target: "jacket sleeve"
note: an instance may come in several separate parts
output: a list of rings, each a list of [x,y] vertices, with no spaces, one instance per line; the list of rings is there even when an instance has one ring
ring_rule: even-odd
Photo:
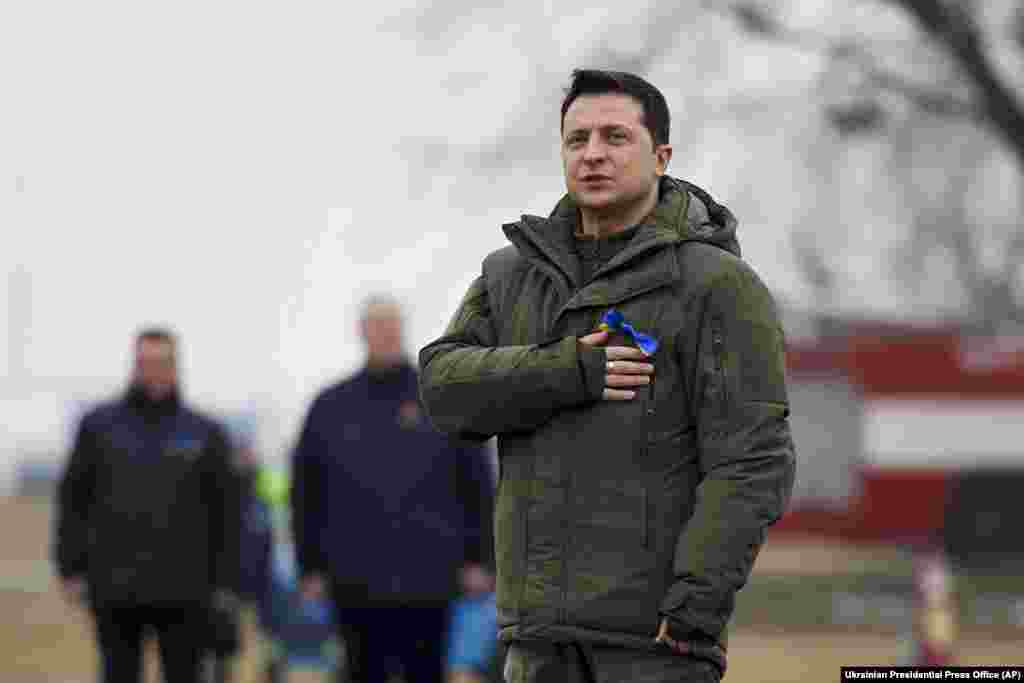
[[[489,448],[482,445],[466,444],[458,447],[457,491],[464,514],[465,543],[464,562],[482,565],[492,571],[494,570],[493,533],[494,484],[490,465],[488,461]]]
[[[215,589],[238,595],[241,589],[241,539],[243,519],[242,485],[241,478],[234,465],[233,448],[223,428],[214,426],[210,440],[206,476],[206,493],[210,513],[211,571]]]
[[[473,283],[442,337],[422,349],[419,355],[421,393],[429,418],[439,430],[468,438],[483,439],[500,433],[530,431],[544,424],[559,410],[599,399],[604,388],[605,351],[584,346],[570,336],[540,344],[499,347],[485,280],[482,276]]]
[[[691,409],[697,425],[701,482],[698,487],[693,515],[678,539],[674,565],[675,580],[663,602],[660,612],[669,617],[674,637],[718,640],[733,611],[735,593],[746,583],[769,526],[782,516],[791,494],[795,472],[795,455],[788,422],[789,409],[785,381],[783,334],[771,295],[753,272],[742,266],[718,278],[708,293],[701,328],[681,349],[689,362]]]
[[[69,458],[59,483],[56,500],[54,544],[53,553],[57,574],[64,579],[81,576],[87,571],[89,562],[88,554],[91,514],[95,496],[96,473],[95,468],[98,446],[95,430],[90,417],[86,416],[80,423]]]
[[[291,526],[297,562],[300,576],[323,573],[327,567],[326,555],[320,544],[320,531],[324,521],[326,498],[324,489],[325,483],[323,464],[326,452],[320,423],[323,403],[319,397],[310,408],[303,424],[299,439],[292,456],[291,487],[289,498]]]

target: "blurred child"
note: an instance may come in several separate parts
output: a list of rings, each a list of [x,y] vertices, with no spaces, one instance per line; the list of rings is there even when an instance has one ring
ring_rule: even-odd
[[[333,610],[327,601],[307,601],[300,595],[293,543],[288,537],[290,480],[285,473],[263,467],[258,476],[257,489],[261,498],[269,507],[273,521],[275,540],[269,571],[268,588],[265,599],[261,604],[259,619],[265,637],[263,667],[266,683],[285,683],[290,669],[300,668],[334,672],[340,660],[334,632]]]
[[[494,592],[475,595],[467,595],[455,601],[452,607],[447,653],[447,683],[497,683],[501,680],[496,674],[501,668],[497,664],[498,652],[496,602]]]
[[[239,612],[236,616],[235,639],[226,638],[212,644],[214,683],[246,683],[257,680],[264,647],[258,615],[269,594],[271,581],[271,565],[274,541],[271,505],[260,494],[258,483],[261,467],[260,460],[248,431],[235,427],[234,432],[235,463],[241,485],[242,521],[240,539]],[[232,665],[240,665],[237,673]]]

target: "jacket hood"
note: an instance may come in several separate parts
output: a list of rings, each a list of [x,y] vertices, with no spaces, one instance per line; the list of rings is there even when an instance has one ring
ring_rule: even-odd
[[[652,230],[641,229],[638,239],[645,233],[648,239],[675,241],[700,241],[715,245],[732,253],[737,256],[741,256],[737,235],[738,222],[730,210],[717,202],[704,189],[683,180],[663,175],[660,181],[658,203],[648,222]],[[548,218],[568,221],[575,227],[578,215],[576,202],[566,193],[553,210]]]

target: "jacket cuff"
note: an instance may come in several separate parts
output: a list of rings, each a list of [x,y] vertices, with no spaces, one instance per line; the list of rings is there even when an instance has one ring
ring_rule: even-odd
[[[214,584],[214,592],[220,594],[233,594],[237,595],[241,592],[240,579],[233,576],[225,575],[221,575],[216,577]]]
[[[732,614],[734,602],[733,596],[720,596],[713,594],[702,595],[691,593],[682,597],[671,596],[663,603],[661,614],[670,620],[670,629],[673,625],[677,630],[692,638],[706,638],[718,643]]]
[[[55,572],[60,579],[68,579],[85,576],[88,568],[88,560],[84,557],[79,556],[72,559],[65,556],[60,558],[54,562],[54,566]]]
[[[211,600],[212,606],[216,609],[227,611],[235,611],[241,606],[241,599],[237,593],[229,588],[219,588],[213,592]]]
[[[65,580],[83,576],[85,572],[84,570],[69,566],[61,566],[56,568],[56,574],[60,579]]]
[[[607,354],[604,348],[588,346],[577,341],[577,357],[585,393],[588,400],[601,400],[604,391],[607,372]]]
[[[675,641],[685,643],[687,647],[687,652],[689,656],[712,662],[719,670],[720,676],[724,676],[727,666],[727,655],[726,650],[717,639],[709,637],[700,630],[680,621],[673,616],[663,614],[668,623],[668,636]]]

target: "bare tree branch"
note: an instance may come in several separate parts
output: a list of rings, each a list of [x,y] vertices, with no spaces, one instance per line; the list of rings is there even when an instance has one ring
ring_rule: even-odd
[[[956,96],[949,92],[884,69],[878,64],[878,60],[862,46],[846,43],[829,47],[829,54],[833,59],[849,61],[857,65],[871,83],[880,88],[902,95],[923,112],[945,116],[978,119],[983,117],[975,104]]]
[[[904,96],[919,109],[926,113],[949,117],[960,117],[981,120],[983,116],[976,106],[947,92],[936,90],[926,85],[912,81],[900,75],[880,70],[867,68],[866,75],[869,81],[878,87]]]
[[[1016,278],[1018,271],[1024,262],[1024,232],[1016,232],[1007,245],[1005,249],[1006,253],[1004,264],[1000,277],[1002,279],[1011,282]]]
[[[639,74],[649,73],[676,46],[679,33],[686,24],[696,19],[691,5],[677,2],[657,3],[651,10],[638,17],[639,27],[646,37],[640,50],[625,50],[620,47],[622,38],[621,25],[613,25],[603,31],[602,35],[587,49],[586,54],[580,61],[580,66],[621,70]],[[495,142],[483,148],[478,155],[479,164],[485,168],[495,165],[498,158],[502,164],[534,158],[548,153],[550,143],[549,139],[537,139],[536,132],[539,126],[535,127],[518,120],[515,126],[501,134]],[[529,117],[550,116],[542,108],[526,112]]]
[[[1024,49],[1024,4],[1020,4],[1017,8],[1014,14],[1011,25],[1008,32],[1010,40],[1015,43],[1018,47]]]
[[[986,44],[997,42],[983,33],[974,16],[974,4],[966,0],[886,0],[908,14],[955,66],[970,90],[967,97],[883,68],[872,50],[864,44],[836,41],[809,31],[796,31],[786,27],[752,0],[739,0],[725,6],[706,1],[705,8],[729,16],[753,36],[774,41],[851,66],[873,87],[902,95],[920,111],[942,118],[967,120],[994,132],[1012,152],[1020,170],[1024,173],[1024,103],[1019,100],[1012,86],[1000,77],[986,50]],[[914,211],[913,233],[899,266],[901,275],[915,281],[914,273],[924,269],[929,254],[936,249],[948,249],[975,320],[988,325],[1007,319],[1024,320],[1024,303],[1015,297],[1015,283],[1024,255],[1024,232],[1013,235],[1004,243],[1005,259],[1000,273],[989,273],[982,267],[979,246],[974,239],[968,201],[974,172],[984,161],[961,159],[946,174],[951,183],[939,191],[942,196],[928,199]],[[883,113],[876,100],[855,97],[851,102],[830,107],[828,112],[839,131],[876,128]],[[828,286],[829,278],[821,276],[822,255],[812,253],[815,245],[805,241],[794,245],[797,261],[809,283],[817,287]],[[1024,47],[1024,4],[1008,32],[1008,44]],[[917,184],[907,177],[910,186]]]
[[[823,292],[833,290],[836,284],[837,278],[835,271],[825,260],[823,251],[812,235],[797,231],[792,235],[795,260],[796,265],[806,278],[809,284],[817,291]]]
[[[956,96],[949,92],[924,83],[916,82],[908,77],[882,68],[875,57],[863,46],[844,41],[839,43],[814,32],[793,30],[778,22],[769,14],[752,2],[744,2],[727,5],[705,2],[705,7],[719,14],[732,17],[748,32],[763,38],[777,41],[805,52],[829,59],[849,62],[856,65],[864,74],[867,80],[877,87],[903,96],[924,112],[953,117],[979,118],[981,114],[975,105]]]
[[[1024,172],[1024,108],[1008,85],[1004,83],[986,54],[976,23],[971,15],[962,7],[954,3],[944,3],[937,0],[889,0],[907,11],[928,34],[946,46],[959,65],[970,78],[986,119],[990,127],[1015,154],[1020,167]]]
[[[693,15],[692,8],[683,2],[667,2],[657,4],[644,20],[647,38],[644,42],[644,49],[640,52],[626,52],[618,48],[619,35],[617,30],[606,30],[599,41],[589,50],[585,62],[599,68],[608,68],[627,71],[640,74],[648,73],[676,44],[680,29]]]

